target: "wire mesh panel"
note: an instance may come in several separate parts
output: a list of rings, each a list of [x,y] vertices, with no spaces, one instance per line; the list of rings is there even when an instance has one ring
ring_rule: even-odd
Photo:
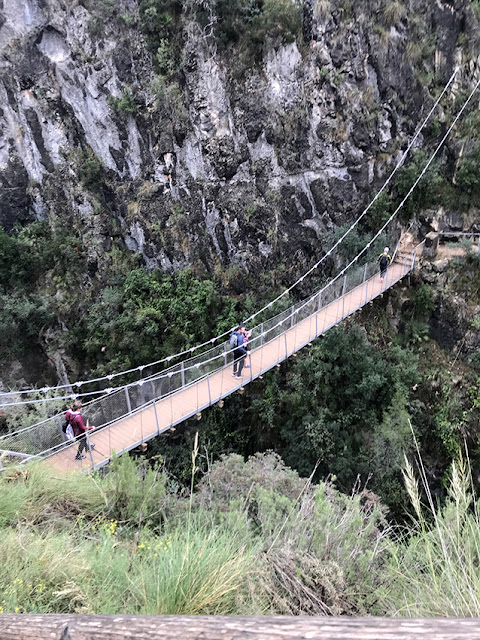
[[[365,267],[361,266],[351,270],[346,274],[346,280],[345,293],[348,293],[363,283],[364,279],[365,271]]]
[[[66,439],[61,428],[61,422],[59,417],[54,417],[42,423],[34,428],[29,428],[13,434],[2,437],[0,444],[0,449],[23,453],[32,455],[36,455],[47,449],[62,443]]]
[[[124,389],[118,391],[103,397],[82,410],[82,414],[86,423],[97,426],[110,422],[126,415],[129,413],[129,408],[126,394]]]
[[[287,319],[291,317],[291,308],[289,308],[268,321],[263,323],[263,327],[264,343],[270,342],[283,333],[286,327],[284,326]]]

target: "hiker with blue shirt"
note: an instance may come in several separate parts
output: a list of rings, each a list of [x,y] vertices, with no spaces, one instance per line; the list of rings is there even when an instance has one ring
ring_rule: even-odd
[[[247,351],[244,346],[245,336],[244,337],[245,328],[245,324],[240,324],[230,337],[230,345],[233,350],[234,361],[233,364],[233,376],[239,379],[242,379],[242,372],[247,354]]]

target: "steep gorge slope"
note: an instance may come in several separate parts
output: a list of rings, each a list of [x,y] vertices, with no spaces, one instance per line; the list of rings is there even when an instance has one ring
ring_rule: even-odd
[[[269,273],[284,264],[282,280],[288,282],[323,253],[328,233],[355,216],[394,165],[436,93],[449,77],[455,64],[462,65],[448,102],[452,109],[460,86],[471,86],[475,74],[478,22],[473,3],[419,0],[363,3],[325,0],[241,2],[226,3],[220,0],[99,0],[5,0],[0,3],[0,222],[7,232],[43,219],[59,244],[67,244],[66,266],[46,268],[36,290],[59,304],[37,323],[42,328],[31,340],[42,349],[28,362],[24,355],[4,373],[6,380],[68,379],[61,338],[72,322],[71,311],[83,298],[98,299],[120,260],[133,253],[147,269],[175,273],[188,266],[204,276],[233,265],[243,273]],[[461,150],[452,144],[453,158]],[[41,367],[49,359],[51,370]]]

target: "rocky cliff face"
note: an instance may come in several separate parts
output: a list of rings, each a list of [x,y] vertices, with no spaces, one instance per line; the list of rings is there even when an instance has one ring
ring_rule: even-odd
[[[463,53],[456,45],[459,35],[471,21],[467,2],[410,2],[404,12],[388,17],[386,4],[372,1],[368,7],[308,0],[303,5],[303,40],[272,46],[258,65],[235,78],[235,60],[221,54],[189,14],[187,2],[182,16],[183,60],[181,97],[182,117],[158,109],[152,96],[153,62],[140,30],[137,2],[125,0],[102,12],[102,4],[45,0],[10,0],[2,2],[0,39],[2,58],[0,140],[1,222],[7,229],[31,219],[61,217],[80,230],[99,259],[111,245],[114,218],[119,239],[131,250],[141,253],[146,265],[172,271],[200,259],[210,270],[216,262],[250,264],[281,260],[286,248],[302,262],[318,251],[323,231],[346,221],[356,213],[406,143],[430,99],[428,86],[422,85],[418,61],[407,54],[415,29],[431,40],[424,73],[432,72],[440,85]],[[82,163],[96,159],[101,193],[95,197],[82,181]],[[116,113],[110,99],[122,97],[128,91],[135,98],[131,112]]]
[[[215,34],[221,26],[216,2],[193,0],[178,3],[173,13],[177,43],[161,38],[152,50],[148,21],[173,2],[124,0],[0,0],[0,222],[6,230],[40,218],[70,228],[82,237],[89,258],[83,284],[101,283],[114,247],[140,254],[147,268],[173,272],[191,264],[212,273],[217,265],[236,264],[248,270],[270,269],[283,262],[296,273],[321,255],[325,234],[355,216],[395,162],[431,103],[435,92],[448,79],[455,64],[466,62],[448,99],[454,99],[460,83],[471,85],[475,69],[476,17],[467,0],[425,0],[360,2],[317,0],[294,1],[302,21],[301,33],[290,39],[268,30],[253,63],[246,63],[239,44],[220,44]],[[211,22],[197,19],[200,8]]]

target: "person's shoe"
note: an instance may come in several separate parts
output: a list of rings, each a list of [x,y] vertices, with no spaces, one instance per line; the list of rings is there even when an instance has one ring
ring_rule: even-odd
[[[236,372],[234,372],[232,373],[233,377],[237,377],[237,376]]]
[[[380,280],[383,284],[384,279],[382,276],[380,279]]]
[[[94,444],[96,443],[94,443],[90,445],[90,450],[94,449],[96,445]]]
[[[78,461],[86,458],[86,456],[84,455],[80,455],[82,456],[76,456],[75,459],[76,460]]]
[[[238,379],[242,379],[244,377],[241,375],[237,374],[234,376]]]
[[[250,368],[251,365],[247,364],[248,365],[244,365],[244,368]]]

